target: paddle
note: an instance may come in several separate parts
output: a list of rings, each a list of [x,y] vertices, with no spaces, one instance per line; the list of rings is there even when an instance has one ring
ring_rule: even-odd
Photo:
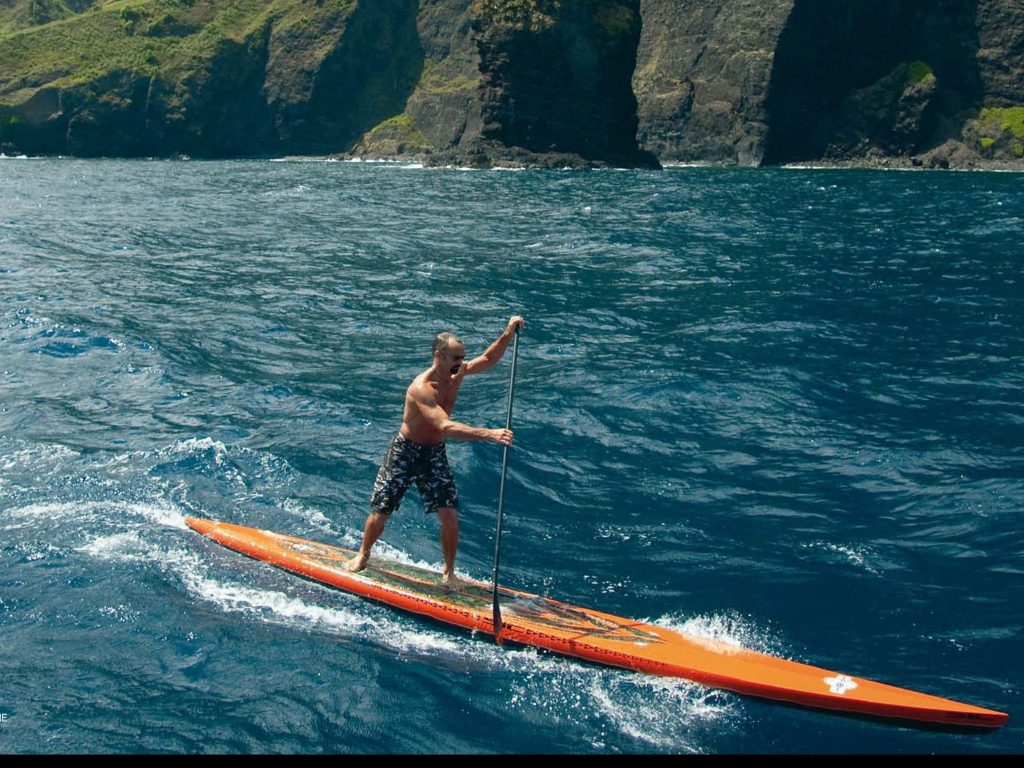
[[[498,644],[502,643],[501,635],[502,623],[498,594],[498,579],[500,555],[500,548],[503,513],[504,490],[509,450],[509,446],[504,446],[499,490],[493,573],[493,622],[495,639]],[[518,326],[515,332],[507,409],[506,430],[511,428],[513,397],[515,381],[519,332]]]

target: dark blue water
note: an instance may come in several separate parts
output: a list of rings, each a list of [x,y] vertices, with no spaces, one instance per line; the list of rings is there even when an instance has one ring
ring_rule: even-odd
[[[7,160],[0,170],[0,752],[555,753],[1003,753],[1020,751],[1024,434],[1024,176],[1000,174],[674,169],[661,172],[476,172],[317,162],[152,162]],[[404,387],[429,362],[431,337],[444,327],[459,331],[471,353],[482,351],[515,312],[523,315],[502,556],[505,584],[791,658],[1009,712],[1010,724],[988,735],[938,732],[805,710],[494,644],[314,585],[220,548],[183,527],[184,515],[212,517],[348,546],[357,544],[378,462],[399,421]],[[462,498],[461,574],[490,577],[501,452],[497,445],[458,443],[449,447]],[[375,552],[439,568],[437,526],[412,491]],[[503,424],[509,359],[465,385],[455,416],[476,426]]]

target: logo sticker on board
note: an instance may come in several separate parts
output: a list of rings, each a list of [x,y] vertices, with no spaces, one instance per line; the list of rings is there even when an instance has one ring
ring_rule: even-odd
[[[836,675],[838,676],[824,678],[824,680],[829,686],[829,691],[836,694],[843,695],[849,690],[855,689],[859,685],[851,678],[844,675]]]

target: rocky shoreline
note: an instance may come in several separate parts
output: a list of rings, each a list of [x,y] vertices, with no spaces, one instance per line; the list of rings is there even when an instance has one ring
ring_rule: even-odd
[[[591,160],[572,153],[536,153],[518,148],[495,147],[489,151],[479,147],[469,151],[383,153],[360,148],[348,152],[331,154],[330,159],[345,161],[401,163],[416,163],[428,167],[453,167],[477,169],[531,169],[586,170],[610,169],[655,169],[688,167],[725,168],[743,167],[734,162],[708,161],[704,160],[659,162],[653,155],[617,162],[613,160]],[[948,143],[921,155],[907,156],[871,155],[865,157],[838,159],[825,158],[745,167],[810,169],[856,169],[918,171],[999,172],[1024,173],[1024,158],[1013,160],[984,158],[957,141]]]
[[[734,163],[703,161],[680,161],[652,164],[631,163],[625,164],[589,160],[578,155],[559,153],[544,154],[512,151],[491,155],[478,152],[418,153],[387,154],[359,151],[318,155],[304,154],[245,156],[221,159],[261,159],[282,162],[347,162],[354,163],[418,165],[427,168],[453,168],[471,170],[549,170],[572,171],[603,170],[668,170],[690,168],[719,169],[747,169],[838,170],[983,172],[994,173],[1024,173],[1024,160],[1014,162],[994,161],[971,156],[961,164],[947,164],[920,157],[885,157],[838,160],[823,159],[791,162],[777,165],[741,166]],[[0,161],[31,160],[47,158],[79,159],[74,156],[59,154],[49,155],[0,152]],[[131,159],[186,161],[207,159],[178,154],[164,157],[126,158]]]
[[[797,161],[784,164],[784,167],[801,168],[816,168],[898,170],[911,171],[918,170],[929,171],[942,170],[967,172],[974,171],[1023,173],[1024,169],[1024,159],[986,159],[958,142],[947,142],[947,144],[920,155],[909,156],[870,156],[856,159]]]

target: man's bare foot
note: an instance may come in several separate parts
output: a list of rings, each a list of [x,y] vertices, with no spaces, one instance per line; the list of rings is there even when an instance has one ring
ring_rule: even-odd
[[[364,554],[360,552],[345,565],[350,572],[359,572],[365,568],[369,559],[369,554]]]
[[[452,593],[458,593],[462,592],[462,584],[454,574],[442,574],[445,591]]]

